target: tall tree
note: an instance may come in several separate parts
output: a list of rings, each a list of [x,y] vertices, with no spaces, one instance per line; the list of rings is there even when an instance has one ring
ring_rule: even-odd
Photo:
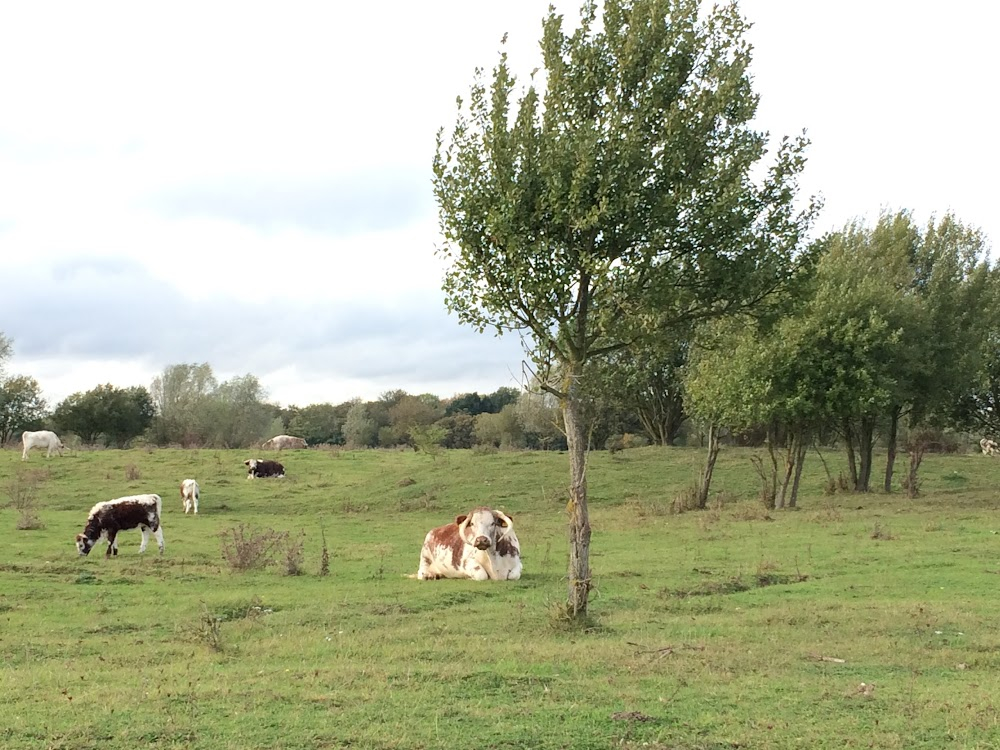
[[[85,393],[74,393],[55,407],[52,418],[58,429],[75,433],[86,443],[96,443],[100,438],[106,446],[126,447],[130,441],[139,436],[150,426],[155,412],[152,399],[146,388],[139,386],[120,388],[109,384],[99,386]]]
[[[219,386],[209,363],[193,364],[183,363],[167,366],[161,375],[154,378],[150,390],[156,409],[157,415],[153,430],[154,438],[159,444],[178,443],[186,446],[207,444],[213,426],[209,419],[209,404]]]
[[[13,376],[0,379],[0,445],[4,444],[18,431],[38,428],[46,409],[46,403],[42,396],[38,382],[33,378],[26,376]]]
[[[568,614],[577,618],[586,616],[591,582],[589,555],[591,532],[587,502],[585,400],[579,383],[587,363],[645,337],[676,330],[694,320],[754,307],[782,283],[814,207],[796,212],[797,177],[804,165],[805,137],[782,141],[767,172],[759,169],[766,154],[767,135],[750,127],[758,103],[748,72],[752,49],[744,37],[748,27],[734,4],[718,7],[700,19],[698,0],[606,0],[599,22],[597,1],[583,4],[579,29],[569,34],[553,8],[544,20],[541,46],[546,79],[539,86],[529,85],[514,102],[516,82],[502,53],[488,85],[478,73],[449,138],[440,132],[434,163],[434,185],[444,243],[438,252],[450,263],[444,282],[447,306],[474,328],[523,331],[547,390],[560,400],[570,459]]]

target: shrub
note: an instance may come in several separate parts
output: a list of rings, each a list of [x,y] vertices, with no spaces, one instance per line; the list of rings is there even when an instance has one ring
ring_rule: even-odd
[[[287,543],[288,533],[276,531],[272,529],[256,530],[243,524],[220,533],[223,558],[227,561],[233,570],[242,571],[261,569],[266,568],[274,562],[274,556]]]
[[[22,470],[13,475],[6,484],[7,495],[10,499],[9,506],[18,511],[18,518],[16,524],[17,530],[36,530],[45,528],[38,514],[38,488],[48,477],[48,469],[44,470]]]

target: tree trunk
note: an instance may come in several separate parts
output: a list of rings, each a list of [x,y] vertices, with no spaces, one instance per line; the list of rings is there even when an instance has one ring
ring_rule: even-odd
[[[891,409],[889,431],[887,437],[887,453],[885,474],[884,481],[884,490],[887,494],[892,492],[892,483],[894,468],[894,464],[897,453],[897,444],[898,426],[901,410],[900,406],[895,406]]]
[[[570,475],[569,500],[567,508],[569,516],[569,567],[568,571],[569,587],[568,613],[574,618],[586,617],[591,579],[589,565],[589,551],[591,536],[587,498],[586,467],[587,437],[576,379],[572,378],[567,391],[567,395],[563,402],[563,411],[570,462]]]
[[[861,420],[858,432],[858,449],[860,464],[858,476],[858,482],[855,487],[856,492],[869,492],[873,460],[874,438],[874,420],[864,416]]]
[[[698,507],[704,509],[707,505],[710,486],[714,468],[720,448],[718,432],[716,425],[712,424],[709,427],[709,450],[707,458],[700,477],[698,488]]]
[[[843,425],[843,431],[847,455],[850,478],[850,486],[856,490],[858,485],[858,474],[855,451],[854,440],[854,434],[850,419],[845,419]]]
[[[909,470],[907,480],[907,497],[914,500],[919,494],[919,481],[918,472],[926,446],[924,442],[921,441],[911,446],[909,453]]]
[[[805,439],[804,435],[799,435],[796,450],[796,463],[795,470],[790,497],[788,501],[788,507],[792,508],[796,507],[797,501],[797,494],[799,489],[801,476],[808,445]]]

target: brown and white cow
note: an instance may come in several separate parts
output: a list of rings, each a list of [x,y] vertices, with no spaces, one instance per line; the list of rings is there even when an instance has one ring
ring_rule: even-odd
[[[185,515],[191,510],[197,515],[200,496],[200,489],[198,483],[193,479],[184,479],[180,486],[180,493],[182,500]]]
[[[985,437],[979,441],[983,455],[995,456],[1000,454],[1000,446],[994,441]]]
[[[248,468],[248,474],[247,479],[262,477],[284,477],[284,468],[282,464],[276,461],[257,459],[250,459],[243,462]]]
[[[518,539],[514,531],[511,517],[498,510],[479,506],[465,515],[459,515],[453,523],[433,529],[426,536],[421,553],[419,568],[415,578],[425,580],[443,578],[470,578],[476,580],[515,580],[520,578],[522,566]]]
[[[142,533],[142,540],[139,550],[142,554],[146,549],[151,531],[157,540],[160,554],[164,552],[164,540],[160,521],[162,506],[161,497],[155,493],[123,497],[95,504],[90,512],[83,532],[76,536],[76,545],[80,555],[87,555],[102,538],[108,541],[107,557],[118,554],[117,534],[122,531],[138,528]]]
[[[303,438],[286,435],[278,435],[266,441],[262,444],[262,449],[269,450],[298,449],[303,449],[307,448],[307,442]]]

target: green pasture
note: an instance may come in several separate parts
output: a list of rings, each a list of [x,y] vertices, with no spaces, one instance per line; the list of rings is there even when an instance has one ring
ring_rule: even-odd
[[[19,450],[0,451],[0,746],[3,750],[157,748],[643,748],[679,750],[738,748],[1000,748],[1000,461],[976,455],[926,457],[921,496],[824,494],[825,475],[814,453],[808,458],[799,510],[766,512],[755,499],[758,483],[746,449],[722,451],[710,509],[672,514],[672,501],[689,486],[703,457],[698,450],[643,448],[589,456],[594,586],[589,627],[571,627],[558,616],[565,597],[567,455],[554,453],[452,451],[435,458],[406,451],[283,451],[286,479],[246,481],[243,451],[175,450],[83,451],[21,463]],[[413,581],[424,532],[477,504],[493,504],[511,513],[522,547],[525,576],[518,582]],[[122,533],[118,558],[105,559],[102,544],[87,558],[78,558],[72,541],[95,502],[142,491],[162,495],[166,553],[138,555],[139,532]],[[263,570],[237,572],[223,556],[222,537],[243,526],[244,531],[288,532],[290,543],[302,545],[301,575],[288,575],[285,549]],[[200,516],[184,516],[177,485],[191,476],[202,488]],[[25,529],[16,495],[33,494],[39,528]],[[837,452],[825,454],[834,473],[845,463]],[[330,573],[321,576],[324,530]]]

